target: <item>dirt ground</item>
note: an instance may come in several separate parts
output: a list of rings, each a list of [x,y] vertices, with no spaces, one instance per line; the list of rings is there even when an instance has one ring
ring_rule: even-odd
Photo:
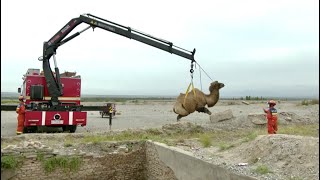
[[[206,161],[226,168],[236,173],[248,175],[262,179],[319,179],[319,133],[317,137],[307,137],[282,134],[272,135],[267,135],[267,129],[266,134],[257,137],[255,140],[243,143],[235,147],[224,151],[220,151],[215,147],[203,148],[201,144],[197,141],[191,140],[176,146],[191,152],[197,157]],[[252,128],[256,126],[248,117],[249,114],[263,113],[262,109],[268,105],[263,101],[250,102],[248,106],[241,101],[225,100],[219,101],[214,107],[209,108],[213,114],[227,110],[231,110],[234,118],[224,121],[214,123],[210,121],[209,115],[196,112],[188,116],[181,119],[181,122],[176,123],[176,115],[172,110],[174,101],[146,101],[142,100],[137,102],[126,102],[116,103],[117,111],[117,115],[113,118],[112,130],[158,128],[162,128],[163,126],[182,127],[187,123],[200,126],[210,130],[235,130]],[[319,104],[314,105],[302,106],[300,101],[281,101],[276,107],[278,111],[280,124],[279,128],[281,128],[281,124],[313,124],[319,128]],[[102,118],[98,112],[88,112],[88,119],[86,127],[78,127],[76,134],[80,134],[84,132],[109,132],[108,117]],[[15,136],[16,120],[16,116],[15,112],[5,112],[1,111],[1,137]],[[251,171],[261,165],[267,166],[272,173],[268,173],[263,175]],[[87,103],[84,105],[102,105],[99,103]]]
[[[122,130],[130,128],[158,128],[166,124],[176,122],[176,115],[172,110],[174,102],[172,101],[147,101],[142,100],[137,102],[124,102],[116,103],[117,114],[112,121],[112,130]],[[268,105],[263,101],[251,102],[251,105],[246,105],[239,101],[225,100],[223,101],[219,101],[215,106],[210,109],[213,114],[219,112],[225,111],[230,109],[235,118],[229,121],[225,121],[218,123],[213,126],[210,122],[207,114],[196,112],[188,116],[181,119],[182,122],[190,122],[199,125],[216,129],[233,129],[244,128],[254,126],[247,118],[248,114],[253,113],[262,113],[262,109]],[[297,105],[302,101],[289,101],[278,104],[277,107],[279,113],[291,113],[290,116],[293,120],[293,123],[297,123],[301,121],[310,123],[315,122],[319,122],[319,112],[318,105],[306,106],[301,106]],[[101,118],[101,117],[98,111],[89,111],[88,114],[87,127],[78,127],[76,133],[107,131],[109,130],[109,121],[108,117]],[[17,122],[16,117],[16,113],[12,111],[1,111],[1,136],[3,137],[15,135]],[[85,102],[84,105],[101,105],[104,103],[89,102]]]

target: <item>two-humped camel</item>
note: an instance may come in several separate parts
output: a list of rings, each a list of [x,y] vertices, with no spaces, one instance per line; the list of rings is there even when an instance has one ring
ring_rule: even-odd
[[[176,102],[173,108],[173,110],[177,115],[178,113],[177,120],[178,122],[181,118],[186,116],[196,111],[206,113],[210,115],[211,115],[211,112],[204,106],[212,107],[218,102],[219,98],[219,90],[224,87],[224,84],[217,81],[215,81],[211,83],[209,88],[210,94],[205,94],[201,91],[200,90],[196,88],[194,88],[196,96],[192,91],[188,93],[187,97],[185,98],[186,94],[180,93],[180,94],[177,98]]]

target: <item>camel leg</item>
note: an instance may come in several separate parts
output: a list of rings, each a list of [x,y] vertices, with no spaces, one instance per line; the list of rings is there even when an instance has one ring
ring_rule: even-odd
[[[210,110],[205,107],[201,107],[196,110],[199,112],[201,112],[206,113],[210,115],[213,114],[209,111]]]
[[[211,115],[212,114],[209,109],[208,110],[205,106],[204,109],[204,113],[208,113],[206,114]]]
[[[184,116],[178,115],[177,117],[177,121],[181,121],[179,120]]]

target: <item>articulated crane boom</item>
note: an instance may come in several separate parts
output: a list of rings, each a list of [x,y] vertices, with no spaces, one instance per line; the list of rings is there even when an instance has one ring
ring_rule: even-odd
[[[105,107],[91,106],[84,106],[80,104],[81,96],[81,76],[75,76],[76,73],[67,72],[60,74],[55,55],[58,48],[65,43],[76,37],[90,28],[100,28],[108,31],[140,42],[179,56],[190,60],[192,66],[195,61],[194,58],[195,50],[189,51],[173,45],[173,43],[141,32],[133,29],[98,17],[90,14],[85,14],[71,20],[50,39],[43,44],[43,54],[39,59],[43,64],[43,73],[40,73],[40,69],[33,69],[29,68],[23,78],[22,93],[19,87],[18,92],[25,97],[26,109],[24,123],[24,132],[36,132],[39,127],[62,127],[63,131],[75,132],[78,126],[86,126],[87,122],[87,111],[96,111]],[[72,30],[81,23],[85,23],[89,25],[88,27],[67,37]],[[17,106],[9,105],[1,105],[1,110],[10,111],[14,111]],[[52,71],[49,60],[53,56],[54,66],[54,72]],[[113,117],[111,115],[109,109],[109,117]]]
[[[59,102],[58,97],[63,94],[62,86],[60,80],[60,74],[57,65],[55,57],[56,52],[57,48],[67,42],[76,37],[85,31],[92,27],[93,29],[97,27],[117,34],[146,44],[154,47],[182,57],[190,60],[194,61],[195,48],[193,51],[188,51],[182,48],[173,45],[173,43],[162,39],[157,38],[152,36],[138,31],[131,28],[106,20],[90,14],[86,14],[84,15],[80,15],[80,17],[72,19],[47,42],[44,42],[43,49],[43,56],[38,59],[43,61],[43,68],[44,74],[46,81],[48,90],[51,97],[51,104],[52,110],[57,110]],[[74,34],[67,38],[65,38],[73,29],[81,23],[89,24],[89,26],[83,30]],[[50,66],[49,60],[51,56],[53,56],[55,67],[55,72],[56,76],[55,78]]]

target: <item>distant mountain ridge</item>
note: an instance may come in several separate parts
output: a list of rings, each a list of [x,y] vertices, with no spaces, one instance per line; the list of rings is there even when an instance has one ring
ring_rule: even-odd
[[[175,98],[178,96],[170,95],[102,95],[88,94],[84,94],[80,97],[85,98]],[[288,96],[271,95],[267,96],[262,96],[262,97],[267,98],[272,98],[279,99],[283,98],[294,99],[314,99],[314,98],[318,99],[320,97],[318,96]],[[17,98],[19,95],[19,93],[9,92],[1,92],[1,99],[13,98]],[[242,95],[244,96],[238,95],[234,95],[234,96],[227,94],[229,95],[222,96],[220,97],[225,99],[236,98],[246,97],[248,95]],[[261,97],[260,95],[249,95],[253,98],[257,97]]]
[[[20,93],[8,92],[1,92],[1,98],[4,97],[17,97],[19,94]]]
[[[102,98],[106,97],[111,98],[175,98],[175,96],[161,95],[100,95],[88,94],[84,94],[80,97],[85,98]],[[19,93],[9,92],[1,92],[1,98],[14,98],[19,96]]]

